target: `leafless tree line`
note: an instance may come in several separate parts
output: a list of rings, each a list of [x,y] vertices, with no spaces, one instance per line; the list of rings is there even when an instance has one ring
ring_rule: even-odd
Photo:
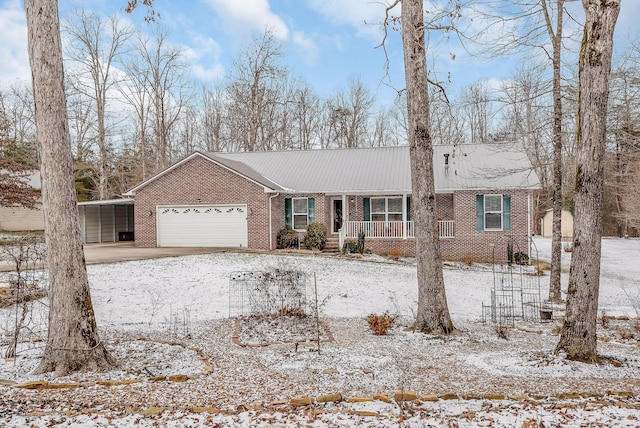
[[[135,30],[116,17],[106,18],[80,10],[65,21],[63,30],[66,40],[66,83],[68,95],[68,108],[76,175],[80,195],[86,199],[105,199],[119,195],[129,187],[195,150],[208,152],[348,148],[407,144],[406,104],[403,91],[392,105],[379,107],[371,90],[357,78],[351,78],[331,96],[324,98],[284,63],[286,48],[268,29],[257,35],[237,55],[227,77],[216,84],[202,82],[190,75],[181,48],[169,42],[167,33],[155,26],[149,34]],[[550,206],[553,171],[553,107],[552,78],[549,66],[542,61],[533,59],[512,72],[512,77],[495,86],[480,81],[457,93],[448,93],[446,99],[438,87],[432,89],[430,111],[434,144],[490,143],[508,140],[523,142],[546,191],[541,193],[538,205],[542,209]],[[605,233],[623,235],[638,226],[629,221],[629,203],[625,193],[632,186],[639,155],[640,73],[637,66],[640,53],[637,45],[618,59],[614,67],[609,117],[609,144],[607,154],[607,187]],[[38,156],[34,149],[33,98],[29,88],[16,83],[0,91],[1,111],[11,125],[12,135],[32,158]],[[577,71],[568,65],[562,77],[562,96],[565,106],[562,117],[565,205],[571,207],[572,164],[575,136],[575,115],[577,99]]]

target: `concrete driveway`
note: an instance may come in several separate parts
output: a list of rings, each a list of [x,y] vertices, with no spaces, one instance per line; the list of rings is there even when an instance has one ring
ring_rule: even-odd
[[[136,247],[132,241],[123,242],[92,244],[84,244],[85,259],[87,264],[106,263],[133,260],[138,260],[199,254],[207,254],[228,250],[223,248],[197,248],[181,247],[159,248],[148,248]]]
[[[123,242],[92,244],[84,244],[85,259],[87,264],[110,263],[133,260],[138,260],[199,254],[206,254],[230,250],[223,248],[186,248],[182,247],[162,248],[146,248],[136,247],[132,241],[127,242]],[[4,260],[0,260],[0,272],[6,272],[14,270],[14,264]]]

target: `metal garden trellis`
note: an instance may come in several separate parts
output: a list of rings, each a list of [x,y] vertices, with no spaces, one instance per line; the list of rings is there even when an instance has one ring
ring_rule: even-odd
[[[494,243],[492,257],[493,285],[491,291],[491,300],[489,305],[482,304],[482,322],[490,321],[501,326],[514,326],[516,320],[540,322],[541,318],[542,303],[540,288],[540,280],[538,260],[538,252],[534,242],[525,235],[529,244],[529,251],[525,252],[519,247],[517,237],[524,237],[516,235],[511,235],[500,239]],[[507,245],[508,260],[504,261],[496,260],[496,249],[501,245]],[[535,253],[536,266],[531,264],[531,256]]]

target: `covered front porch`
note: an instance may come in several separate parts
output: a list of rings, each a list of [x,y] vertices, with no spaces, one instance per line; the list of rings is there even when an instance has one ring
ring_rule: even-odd
[[[342,227],[339,231],[339,244],[341,248],[346,240],[353,239],[357,239],[359,234],[363,232],[366,239],[411,239],[415,238],[414,221],[343,221]],[[449,239],[455,237],[454,230],[454,220],[438,220],[439,239]]]
[[[411,217],[411,194],[354,195],[345,194],[328,196],[327,206],[329,209],[328,218],[330,226],[328,228],[331,235],[338,240],[339,247],[342,248],[347,240],[356,240],[360,233],[364,233],[365,239],[384,241],[411,240],[415,238],[415,225]],[[438,211],[438,226],[440,239],[450,239],[455,237],[453,214],[453,194],[449,193],[436,194]]]

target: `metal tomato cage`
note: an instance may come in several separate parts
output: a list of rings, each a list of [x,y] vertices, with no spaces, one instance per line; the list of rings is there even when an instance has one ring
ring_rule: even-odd
[[[229,317],[260,315],[275,315],[286,316],[307,314],[307,301],[306,292],[308,275],[301,271],[282,269],[275,269],[271,271],[244,271],[231,273],[229,283]]]
[[[491,299],[488,305],[482,304],[482,322],[490,321],[502,327],[513,327],[516,320],[537,322],[541,322],[542,306],[538,250],[533,241],[526,235],[514,235],[499,238],[493,245],[492,259],[493,285],[491,291]],[[499,260],[496,256],[496,250],[506,247],[507,260]],[[524,237],[530,248],[520,248]]]

